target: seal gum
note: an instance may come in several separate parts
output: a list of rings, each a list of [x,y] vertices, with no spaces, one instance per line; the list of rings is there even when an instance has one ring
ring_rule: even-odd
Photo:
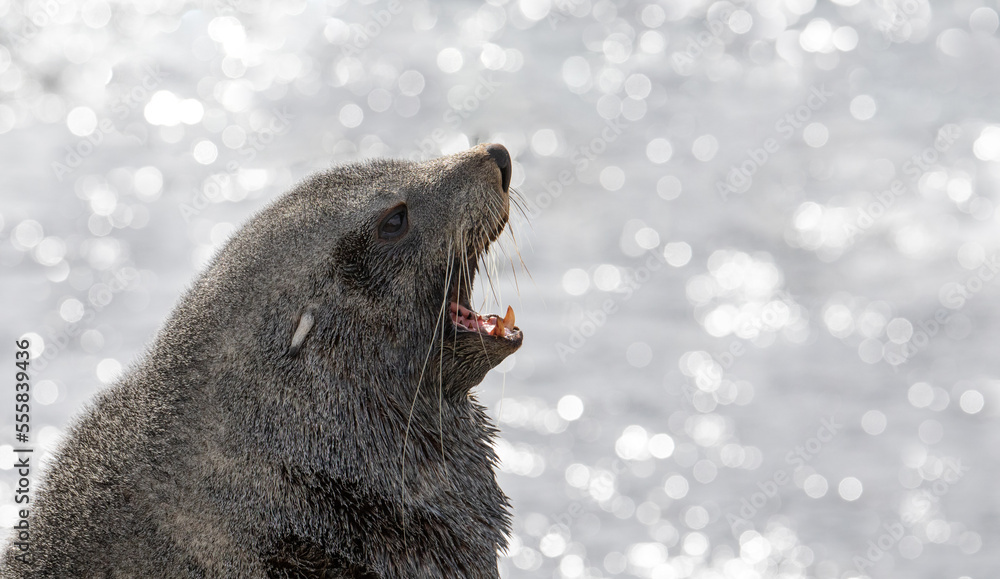
[[[515,317],[512,307],[508,306],[506,315],[502,318],[494,313],[484,318],[477,313],[453,301],[450,305],[450,314],[452,322],[459,329],[476,332],[496,337],[507,338],[513,337],[515,330]]]

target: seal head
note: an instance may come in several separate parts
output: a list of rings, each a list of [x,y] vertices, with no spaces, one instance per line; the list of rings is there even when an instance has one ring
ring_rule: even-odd
[[[378,160],[336,168],[311,177],[255,216],[234,235],[178,304],[146,354],[76,422],[51,465],[33,512],[34,561],[23,563],[9,547],[2,569],[4,576],[497,577],[497,553],[505,547],[509,524],[508,504],[494,477],[493,427],[471,390],[489,371],[521,346],[523,336],[509,307],[503,315],[475,313],[470,302],[479,259],[502,232],[509,217],[511,159],[501,145],[480,145],[462,153],[424,162]]]

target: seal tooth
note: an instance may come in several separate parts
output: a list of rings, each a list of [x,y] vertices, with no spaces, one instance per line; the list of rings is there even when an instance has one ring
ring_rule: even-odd
[[[503,319],[502,324],[505,329],[510,330],[514,328],[515,322],[515,315],[513,310],[511,306],[508,306],[506,314]]]

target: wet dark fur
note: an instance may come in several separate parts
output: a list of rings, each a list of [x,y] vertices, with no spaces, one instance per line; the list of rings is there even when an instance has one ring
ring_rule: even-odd
[[[496,164],[482,145],[463,153],[422,163],[378,161],[338,168],[312,177],[253,218],[231,240],[177,306],[146,353],[116,384],[103,393],[69,432],[31,510],[32,564],[18,562],[10,545],[1,568],[3,577],[356,577],[360,578],[497,577],[497,551],[505,548],[509,522],[506,498],[494,479],[493,427],[469,390],[518,346],[486,343],[477,336],[455,334],[441,308],[449,275],[461,274],[468,255],[490,243],[506,222],[509,202]],[[409,206],[409,234],[391,243],[376,237],[379,217],[402,201]],[[316,322],[299,348],[289,347],[300,319],[306,311]]]

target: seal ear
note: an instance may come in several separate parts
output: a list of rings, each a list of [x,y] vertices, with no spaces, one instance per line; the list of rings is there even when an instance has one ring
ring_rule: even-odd
[[[314,317],[312,313],[312,307],[306,309],[301,315],[299,319],[298,324],[292,336],[290,345],[288,351],[288,356],[296,356],[314,324]]]

